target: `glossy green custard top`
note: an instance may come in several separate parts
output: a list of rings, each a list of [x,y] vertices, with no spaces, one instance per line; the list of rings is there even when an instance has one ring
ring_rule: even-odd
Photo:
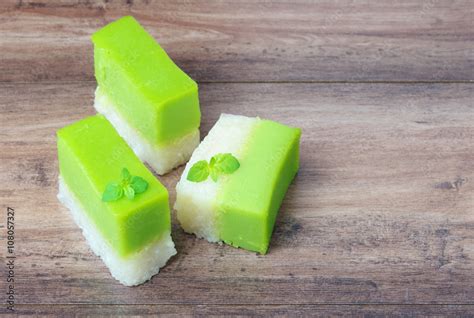
[[[64,181],[80,202],[88,216],[116,252],[122,257],[138,251],[147,244],[159,238],[163,232],[170,232],[170,215],[167,190],[142,163],[106,119],[101,115],[96,115],[82,120],[59,130],[57,134],[58,156],[60,173]],[[113,202],[102,202],[102,194],[109,182],[120,182],[122,168],[127,168],[131,174],[144,178],[148,183],[148,189],[144,192],[136,195],[134,199],[130,200],[125,197]]]
[[[132,16],[127,16],[109,24],[93,34],[95,73],[98,84],[103,92],[109,97],[119,112],[127,121],[131,125],[153,144],[164,145],[171,143],[198,128],[200,124],[200,114],[197,84],[177,66],[173,62],[159,45]]]
[[[268,248],[277,213],[287,190],[299,167],[299,143],[301,132],[299,128],[293,128],[268,120],[261,120],[256,124],[251,133],[242,158],[238,158],[240,162],[240,168],[228,177],[218,195],[217,204],[219,210],[218,223],[220,227],[220,236],[222,240],[231,245],[266,254]]]

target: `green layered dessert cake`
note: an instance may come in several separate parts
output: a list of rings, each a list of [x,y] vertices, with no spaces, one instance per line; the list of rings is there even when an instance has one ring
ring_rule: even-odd
[[[200,114],[197,84],[174,63],[160,46],[133,17],[127,16],[109,24],[93,35],[95,75],[98,85],[96,92],[94,105],[97,111],[104,114],[141,160],[147,162],[158,174],[163,174],[188,160],[199,141]]]
[[[292,181],[299,167],[299,143],[301,131],[272,121],[248,117],[223,114],[207,136],[193,153],[176,188],[177,198],[175,205],[179,222],[185,231],[214,242],[222,241],[234,246],[262,253],[267,252],[277,214],[288,187]]]
[[[124,285],[137,285],[151,278],[176,252],[170,233],[170,214],[167,190],[144,165],[106,119],[101,115],[95,115],[58,130],[57,135],[58,156],[60,173],[58,199],[70,210],[75,221],[80,228],[94,253],[101,257],[113,276]]]

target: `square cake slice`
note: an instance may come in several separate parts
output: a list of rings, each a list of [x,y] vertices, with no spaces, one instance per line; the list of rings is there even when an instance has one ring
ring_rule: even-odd
[[[287,190],[299,167],[299,143],[301,132],[299,128],[292,128],[272,121],[233,115],[223,114],[192,155],[176,188],[177,200],[174,207],[177,212],[177,217],[184,230],[212,242],[222,241],[228,244],[264,254],[267,252],[277,213]]]
[[[98,84],[94,105],[97,111],[104,114],[141,160],[146,162],[159,174],[166,173],[175,167],[186,162],[199,142],[200,113],[197,84],[175,64],[149,33],[131,16],[126,16],[105,26],[93,35],[95,75]]]
[[[142,163],[106,119],[100,114],[82,120],[61,129],[57,132],[57,140],[59,167],[59,200],[69,209],[94,253],[101,257],[113,276],[123,284],[128,286],[141,284],[159,272],[159,270],[176,251],[170,233],[170,214],[167,190]]]

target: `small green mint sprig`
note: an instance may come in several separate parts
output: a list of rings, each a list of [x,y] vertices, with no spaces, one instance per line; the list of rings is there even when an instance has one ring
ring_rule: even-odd
[[[136,194],[142,193],[146,191],[148,187],[148,182],[142,178],[138,176],[132,176],[127,168],[123,168],[121,174],[122,179],[120,183],[112,182],[107,185],[105,190],[102,196],[102,201],[107,202],[116,201],[120,199],[125,195],[129,200],[133,200]]]
[[[212,157],[209,163],[205,160],[198,161],[193,165],[189,171],[187,176],[187,180],[193,182],[200,182],[205,181],[210,174],[212,180],[216,183],[220,175],[225,174],[230,174],[236,171],[240,166],[239,161],[230,153],[219,153]]]

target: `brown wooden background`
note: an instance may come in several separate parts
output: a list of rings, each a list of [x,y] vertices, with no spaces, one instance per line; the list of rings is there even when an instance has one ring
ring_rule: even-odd
[[[46,315],[146,314],[195,315],[342,315],[349,316],[410,315],[474,316],[474,5],[472,1],[433,0],[425,1],[262,1],[138,1],[7,0],[0,2],[0,57],[1,171],[0,175],[2,258],[6,255],[4,219],[7,205],[16,209],[16,313]],[[264,256],[242,250],[207,243],[183,232],[174,219],[173,234],[179,254],[150,282],[135,288],[124,287],[112,279],[102,262],[92,254],[66,210],[56,201],[57,173],[55,130],[94,112],[92,104],[95,85],[90,34],[107,23],[127,13],[135,16],[155,37],[183,69],[199,82],[203,117],[202,132],[205,136],[221,112],[265,117],[303,128],[300,171],[288,192],[277,221],[269,254]],[[170,190],[172,203],[181,168],[160,179]],[[2,260],[0,292],[4,296],[6,269]]]

